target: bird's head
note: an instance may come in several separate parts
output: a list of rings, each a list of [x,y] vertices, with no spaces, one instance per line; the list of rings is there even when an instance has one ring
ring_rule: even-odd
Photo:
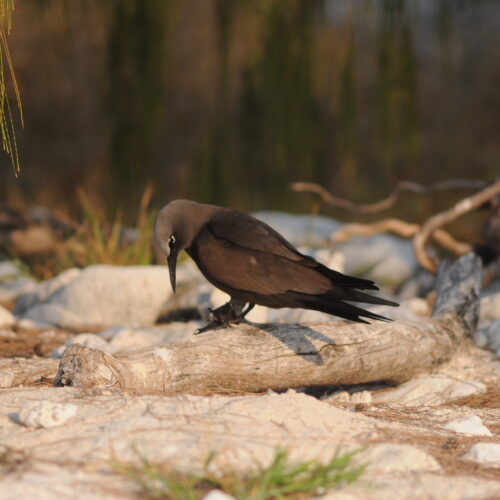
[[[179,252],[189,247],[198,233],[202,224],[206,219],[200,216],[204,206],[189,200],[176,200],[171,202],[162,208],[157,215],[154,224],[154,233],[156,241],[160,248],[167,258],[171,283],[174,293],[176,289],[176,263]]]

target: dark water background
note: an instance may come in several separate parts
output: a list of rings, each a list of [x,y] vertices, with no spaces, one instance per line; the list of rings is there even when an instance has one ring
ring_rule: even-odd
[[[18,134],[22,173],[17,180],[3,155],[0,167],[0,200],[19,205],[38,203],[70,210],[77,210],[76,189],[81,188],[111,213],[119,208],[132,218],[146,183],[153,183],[157,207],[173,198],[184,197],[251,210],[261,209],[310,210],[311,197],[289,192],[289,181],[316,181],[335,193],[364,203],[384,197],[401,178],[427,183],[458,177],[492,180],[500,171],[500,1],[490,0],[188,0],[17,0],[10,46],[22,95],[26,126]],[[406,196],[394,211],[406,219],[418,220],[445,206],[461,193],[423,198]]]

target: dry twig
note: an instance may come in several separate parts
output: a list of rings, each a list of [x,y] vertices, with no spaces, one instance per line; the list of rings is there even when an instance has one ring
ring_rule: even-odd
[[[420,228],[413,238],[413,245],[416,257],[420,264],[428,270],[435,271],[437,266],[435,260],[428,255],[425,249],[425,245],[430,236],[442,226],[451,222],[482,205],[500,194],[500,179],[493,184],[487,187],[481,191],[467,198],[461,200],[450,209],[439,213],[428,219]]]
[[[298,182],[290,184],[290,190],[297,192],[308,192],[316,194],[326,203],[332,206],[342,208],[351,212],[361,214],[376,213],[391,208],[395,203],[403,192],[412,192],[418,194],[425,194],[438,191],[443,191],[453,189],[480,189],[484,188],[486,183],[484,181],[467,179],[454,179],[440,182],[426,186],[410,181],[402,181],[397,184],[395,189],[386,198],[374,203],[368,204],[356,204],[349,200],[335,196],[321,186],[315,183],[303,182]]]

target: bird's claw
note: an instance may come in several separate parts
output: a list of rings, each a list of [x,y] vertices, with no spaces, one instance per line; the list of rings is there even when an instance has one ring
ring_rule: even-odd
[[[211,321],[211,322],[204,326],[204,327],[197,329],[194,333],[194,335],[198,335],[202,333],[204,333],[208,331],[221,329],[230,326],[229,324],[222,322],[215,321]]]

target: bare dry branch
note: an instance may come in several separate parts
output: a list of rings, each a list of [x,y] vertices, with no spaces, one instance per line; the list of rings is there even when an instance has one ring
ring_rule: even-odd
[[[365,224],[353,223],[344,225],[340,230],[332,234],[331,239],[333,243],[345,242],[355,235],[369,236],[382,233],[391,232],[407,239],[413,238],[420,228],[418,224],[409,223],[401,220],[392,218],[393,219],[385,219],[369,224]],[[468,253],[472,251],[472,246],[466,243],[457,240],[443,229],[437,229],[432,235],[433,239],[444,248],[459,256]]]
[[[431,271],[435,271],[437,266],[435,261],[428,255],[425,249],[425,245],[430,236],[439,228],[447,224],[469,212],[477,208],[486,202],[500,195],[500,179],[493,184],[487,187],[481,191],[469,197],[462,199],[451,208],[433,216],[424,223],[414,237],[413,242],[414,251],[418,261],[422,266]]]
[[[425,194],[433,192],[455,189],[480,189],[484,188],[486,183],[484,181],[468,179],[452,179],[425,186],[415,182],[409,181],[402,181],[397,184],[395,189],[386,198],[371,204],[356,204],[349,200],[335,196],[321,186],[315,183],[303,182],[298,182],[290,184],[290,190],[297,192],[308,192],[316,194],[326,203],[332,206],[342,208],[351,212],[361,214],[376,213],[391,208],[395,203],[403,192],[412,192],[418,194]]]

